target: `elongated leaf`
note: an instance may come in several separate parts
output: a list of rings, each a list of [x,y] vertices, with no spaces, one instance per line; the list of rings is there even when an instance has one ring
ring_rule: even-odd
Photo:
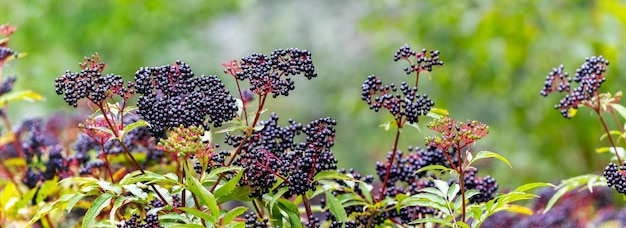
[[[442,172],[449,171],[454,171],[453,169],[440,165],[429,165],[427,166],[422,168],[415,172],[416,174],[424,172],[433,170],[436,171]]]
[[[290,189],[287,187],[281,187],[283,188],[279,189],[277,193],[273,195],[270,201],[269,202],[269,208],[272,209],[273,209],[276,202],[277,201],[281,198],[283,194],[287,192]]]
[[[448,192],[449,186],[447,182],[441,180],[435,179],[433,181],[435,185],[440,192],[439,196],[444,197],[445,197],[447,192]]]
[[[514,191],[525,192],[529,190],[541,187],[557,187],[553,185],[553,184],[541,182],[536,182],[532,183],[529,183],[521,186],[515,189]]]
[[[101,180],[97,182],[98,184],[103,190],[108,191],[115,193],[115,195],[120,195],[122,190],[123,189],[119,186],[117,186],[110,182]]]
[[[211,221],[213,220],[212,216],[210,216],[205,212],[199,210],[195,208],[183,207],[178,207],[176,208],[180,210],[186,212],[202,219],[206,221]],[[212,223],[215,224],[215,222]]]
[[[543,212],[544,214],[547,213],[562,196],[569,191],[579,187],[585,185],[589,182],[599,183],[599,185],[606,185],[605,180],[600,176],[593,174],[586,174],[588,175],[583,175],[567,179],[562,181],[557,188],[557,192],[552,196]]]
[[[190,175],[186,175],[187,185],[187,189],[196,195],[199,199],[201,203],[208,206],[211,213],[211,218],[212,218],[211,222],[215,224],[219,216],[219,208],[216,200],[212,193],[207,190],[197,179]],[[183,166],[186,170],[187,173],[191,173],[187,166]]]
[[[329,191],[325,191],[326,200],[328,204],[330,212],[332,213],[339,222],[345,222],[347,219],[347,215],[345,209],[341,204],[337,198]]]
[[[434,217],[427,217],[429,218],[424,218],[415,220],[409,223],[410,224],[414,224],[431,223],[440,224],[445,227],[454,227],[454,225],[448,221],[442,218]]]
[[[533,210],[527,207],[522,206],[518,205],[509,205],[505,210],[510,212],[523,214],[528,215],[532,215],[534,214]]]
[[[67,201],[67,205],[65,207],[65,213],[69,213],[71,211],[78,201],[82,199],[85,195],[81,193],[76,193],[68,195],[70,196]]]
[[[626,108],[620,104],[614,103],[610,103],[609,105],[623,118],[626,119]]]
[[[135,184],[131,184],[133,185],[126,185],[122,186],[123,188],[131,193],[135,196],[139,198],[139,199],[146,200],[148,196],[148,194]]]
[[[507,159],[500,155],[494,152],[488,151],[479,151],[476,156],[469,162],[468,166],[477,161],[481,159],[488,158],[495,158],[504,162],[510,167],[512,168],[511,164],[510,163]]]
[[[241,178],[244,170],[240,170],[235,177],[231,179],[223,185],[218,188],[214,191],[214,195],[216,198],[218,204],[220,204],[228,200],[226,196],[230,195],[231,194]]]
[[[223,225],[231,223],[232,220],[233,222],[233,219],[247,211],[247,208],[242,206],[241,206],[234,208],[224,215],[224,216],[221,220],[221,224]]]
[[[142,119],[140,119],[135,122],[127,125],[123,128],[121,136],[120,135],[121,139],[122,142],[124,138],[127,133],[136,128],[142,127],[149,126],[149,123]]]
[[[284,212],[286,213],[290,223],[291,227],[302,227],[302,222],[301,224],[299,212],[297,205],[290,201],[285,199],[279,199],[277,203],[279,208]]]
[[[107,207],[110,202],[110,201],[114,195],[110,192],[106,192],[95,199],[90,208],[89,208],[85,214],[85,216],[82,221],[82,228],[86,228],[91,227],[90,225],[105,207]]]
[[[0,96],[0,107],[4,107],[8,102],[13,101],[23,100],[32,102],[33,101],[41,101],[45,98],[39,94],[30,90],[25,90],[27,91],[14,91],[7,93],[2,96]]]
[[[355,179],[345,174],[342,174],[338,172],[333,170],[334,171],[323,171],[314,176],[313,181],[326,180],[353,180]]]

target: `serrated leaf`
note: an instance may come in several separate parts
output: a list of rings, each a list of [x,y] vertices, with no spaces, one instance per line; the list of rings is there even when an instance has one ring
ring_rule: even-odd
[[[110,201],[114,195],[110,192],[106,192],[94,200],[90,207],[85,214],[85,216],[82,221],[82,228],[86,228],[90,227],[91,223],[96,220],[96,216],[99,215],[102,210],[106,207],[107,207],[110,202]]]
[[[13,91],[0,96],[0,107],[4,107],[8,102],[13,101],[17,101],[22,100],[31,102],[34,101],[41,101],[45,98],[39,94],[30,90],[25,90],[27,91]]]
[[[234,208],[224,215],[224,216],[221,221],[222,226],[223,225],[230,224],[233,219],[247,211],[247,208],[242,206],[241,206]]]
[[[329,191],[325,191],[326,201],[328,205],[330,211],[335,217],[339,222],[345,222],[347,219],[347,215],[345,209],[341,204],[337,198]]]
[[[500,155],[494,152],[488,151],[482,151],[478,152],[474,159],[469,162],[468,166],[477,161],[481,159],[488,158],[495,158],[504,162],[510,167],[512,168],[511,164],[510,163],[507,159]]]

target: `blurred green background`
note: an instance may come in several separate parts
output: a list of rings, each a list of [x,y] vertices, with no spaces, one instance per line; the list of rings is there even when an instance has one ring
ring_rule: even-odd
[[[475,148],[500,152],[512,162],[512,169],[499,162],[481,162],[481,175],[492,174],[506,189],[531,181],[553,182],[570,176],[592,172],[601,173],[610,159],[609,154],[595,154],[595,148],[609,144],[598,139],[602,132],[600,121],[587,109],[582,109],[574,119],[566,120],[552,107],[560,99],[559,95],[543,98],[539,94],[546,75],[561,63],[572,74],[587,56],[603,55],[611,61],[603,91],[617,92],[625,83],[626,51],[626,2],[613,0],[501,1],[487,0],[457,1],[370,0],[366,1],[310,1],[304,0],[286,1],[201,1],[191,0],[169,1],[88,1],[0,0],[0,23],[8,22],[19,27],[10,44],[15,50],[28,53],[25,58],[10,62],[4,69],[5,75],[18,75],[17,90],[31,89],[45,95],[45,102],[12,104],[10,110],[13,122],[25,117],[46,116],[60,111],[73,112],[54,91],[53,79],[68,70],[76,71],[83,57],[97,52],[109,66],[107,73],[116,73],[130,79],[139,67],[169,64],[178,59],[188,62],[197,74],[217,74],[234,90],[234,81],[223,73],[221,63],[256,52],[268,53],[277,48],[296,47],[312,51],[319,77],[311,81],[296,79],[296,91],[289,96],[273,100],[269,108],[286,121],[289,117],[303,123],[326,115],[338,119],[336,153],[342,167],[353,167],[364,173],[373,173],[374,161],[384,159],[393,142],[393,132],[386,132],[378,126],[389,118],[389,113],[370,111],[360,97],[360,86],[369,74],[381,75],[384,83],[399,83],[407,78],[401,69],[407,64],[391,61],[395,51],[405,43],[416,49],[439,49],[446,66],[434,69],[431,81],[424,75],[420,84],[421,92],[428,93],[439,108],[448,109],[453,117],[461,120],[475,119],[488,124],[492,132]],[[402,148],[411,145],[422,146],[424,137],[433,133],[424,127],[428,119],[422,119],[422,132],[408,128],[401,140]]]

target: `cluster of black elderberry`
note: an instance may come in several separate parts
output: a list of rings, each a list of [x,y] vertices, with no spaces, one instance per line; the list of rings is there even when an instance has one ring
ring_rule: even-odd
[[[404,70],[408,75],[414,72],[428,71],[432,71],[432,67],[437,65],[442,66],[444,65],[443,61],[439,60],[439,50],[430,50],[427,56],[427,49],[422,49],[421,52],[417,53],[411,49],[409,45],[405,44],[395,53],[393,57],[394,61],[398,61],[402,59],[409,61],[411,67],[405,67]],[[414,63],[410,58],[415,56],[416,62]]]
[[[604,173],[603,174],[607,181],[608,186],[611,187],[615,188],[619,193],[626,194],[626,162],[624,162],[622,166],[618,167],[617,165],[613,163],[609,163],[609,164],[605,169]]]
[[[118,228],[163,228],[164,226],[160,224],[160,222],[157,214],[149,213],[147,213],[143,219],[142,219],[140,214],[132,214],[131,218],[127,220],[120,224],[116,224]]]
[[[90,58],[86,56],[85,62],[80,64],[82,69],[79,73],[74,73],[69,70],[64,74],[55,79],[55,90],[58,95],[63,95],[64,100],[71,106],[77,107],[77,103],[80,99],[87,98],[93,103],[98,104],[113,95],[125,96],[134,91],[133,87],[134,87],[133,83],[129,83],[125,88],[124,82],[121,76],[113,74],[101,75],[107,65],[103,62],[99,62],[100,58],[96,54]]]
[[[289,191],[284,195],[303,194],[314,187],[313,178],[318,172],[336,169],[337,162],[330,149],[334,144],[335,128],[336,122],[330,118],[322,118],[311,122],[304,127],[299,123],[289,119],[289,125],[281,128],[278,124],[278,116],[274,112],[268,121],[260,121],[263,128],[253,131],[247,140],[241,147],[241,152],[234,162],[235,166],[246,167],[244,175],[240,181],[241,185],[253,187],[250,197],[260,197],[264,194],[277,182],[277,178],[286,179],[281,185],[289,187]],[[243,140],[243,136],[227,135],[225,143],[237,147]],[[307,136],[305,142],[294,143],[294,137],[303,133]]]
[[[480,192],[469,199],[471,203],[478,203],[487,202],[493,199],[499,187],[494,178],[490,177],[491,176],[486,176],[482,178],[476,177],[477,168],[471,167],[469,169],[464,171],[465,172],[464,177],[464,182],[466,190],[476,190]]]
[[[382,108],[387,109],[394,117],[396,121],[401,120],[401,118],[406,117],[406,121],[410,123],[414,123],[418,122],[418,117],[427,114],[435,104],[426,94],[421,95],[417,93],[418,89],[417,87],[411,87],[405,82],[403,82],[400,88],[401,94],[397,93],[397,87],[393,84],[383,86],[381,79],[371,74],[365,81],[362,86],[362,92],[361,99],[367,102],[370,108],[371,109],[377,112]]]
[[[296,48],[291,48],[286,50],[282,49],[278,49],[274,51],[268,56],[258,53],[254,53],[241,59],[240,70],[234,74],[238,80],[249,80],[250,84],[250,91],[260,95],[265,95],[270,94],[274,97],[281,95],[287,96],[295,87],[294,82],[290,77],[294,75],[303,74],[307,79],[311,79],[317,76],[310,52],[306,50],[300,50]],[[225,72],[230,71],[227,68]]]
[[[0,96],[1,96],[11,91],[16,80],[16,77],[6,77],[5,79],[0,86]]]
[[[572,109],[576,109],[585,102],[590,100],[594,97],[601,86],[606,80],[605,75],[606,69],[610,62],[601,56],[593,56],[589,58],[586,58],[584,63],[577,69],[573,78],[570,78],[568,73],[563,71],[563,65],[553,69],[546,78],[543,89],[539,92],[544,97],[554,92],[566,92],[567,94],[555,105],[555,109],[558,109],[565,118],[571,118],[569,110]],[[570,83],[573,81],[579,84],[579,86],[575,88],[571,88]]]
[[[258,216],[253,212],[249,212],[244,215],[245,221],[245,227],[248,228],[267,228],[269,224],[269,219],[265,218],[261,220],[259,220]]]
[[[236,100],[225,87],[221,80],[214,75],[194,77],[194,73],[187,64],[181,61],[176,61],[175,65],[166,65],[158,67],[142,67],[135,74],[135,80],[137,93],[141,94],[137,104],[139,112],[143,119],[150,123],[150,129],[154,137],[163,137],[165,132],[168,128],[182,126],[202,126],[208,130],[210,122],[216,127],[221,126],[223,122],[229,121],[235,117],[237,111]]]
[[[399,151],[397,152],[394,161],[391,165],[389,177],[384,195],[386,196],[395,197],[397,194],[404,193],[416,194],[424,185],[424,183],[420,182],[420,179],[426,177],[424,172],[417,173],[417,171],[429,165],[441,165],[449,167],[450,166],[442,151],[433,146],[430,146],[425,149],[409,147],[407,155]],[[387,173],[387,167],[389,162],[379,162],[376,163],[376,170],[378,177],[382,180],[384,180]],[[391,161],[392,152],[388,152],[387,161]],[[450,157],[454,157],[453,153],[449,153]]]

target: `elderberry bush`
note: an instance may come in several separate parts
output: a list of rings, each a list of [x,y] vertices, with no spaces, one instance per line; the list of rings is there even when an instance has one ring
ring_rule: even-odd
[[[421,95],[417,93],[418,89],[417,87],[409,87],[407,83],[403,82],[400,88],[401,93],[397,93],[397,87],[393,84],[383,86],[381,79],[371,74],[365,81],[362,86],[362,90],[361,99],[367,102],[367,103],[371,109],[377,112],[382,108],[387,109],[394,117],[396,121],[398,121],[405,117],[409,123],[417,123],[419,116],[425,116],[435,104],[426,94]]]

